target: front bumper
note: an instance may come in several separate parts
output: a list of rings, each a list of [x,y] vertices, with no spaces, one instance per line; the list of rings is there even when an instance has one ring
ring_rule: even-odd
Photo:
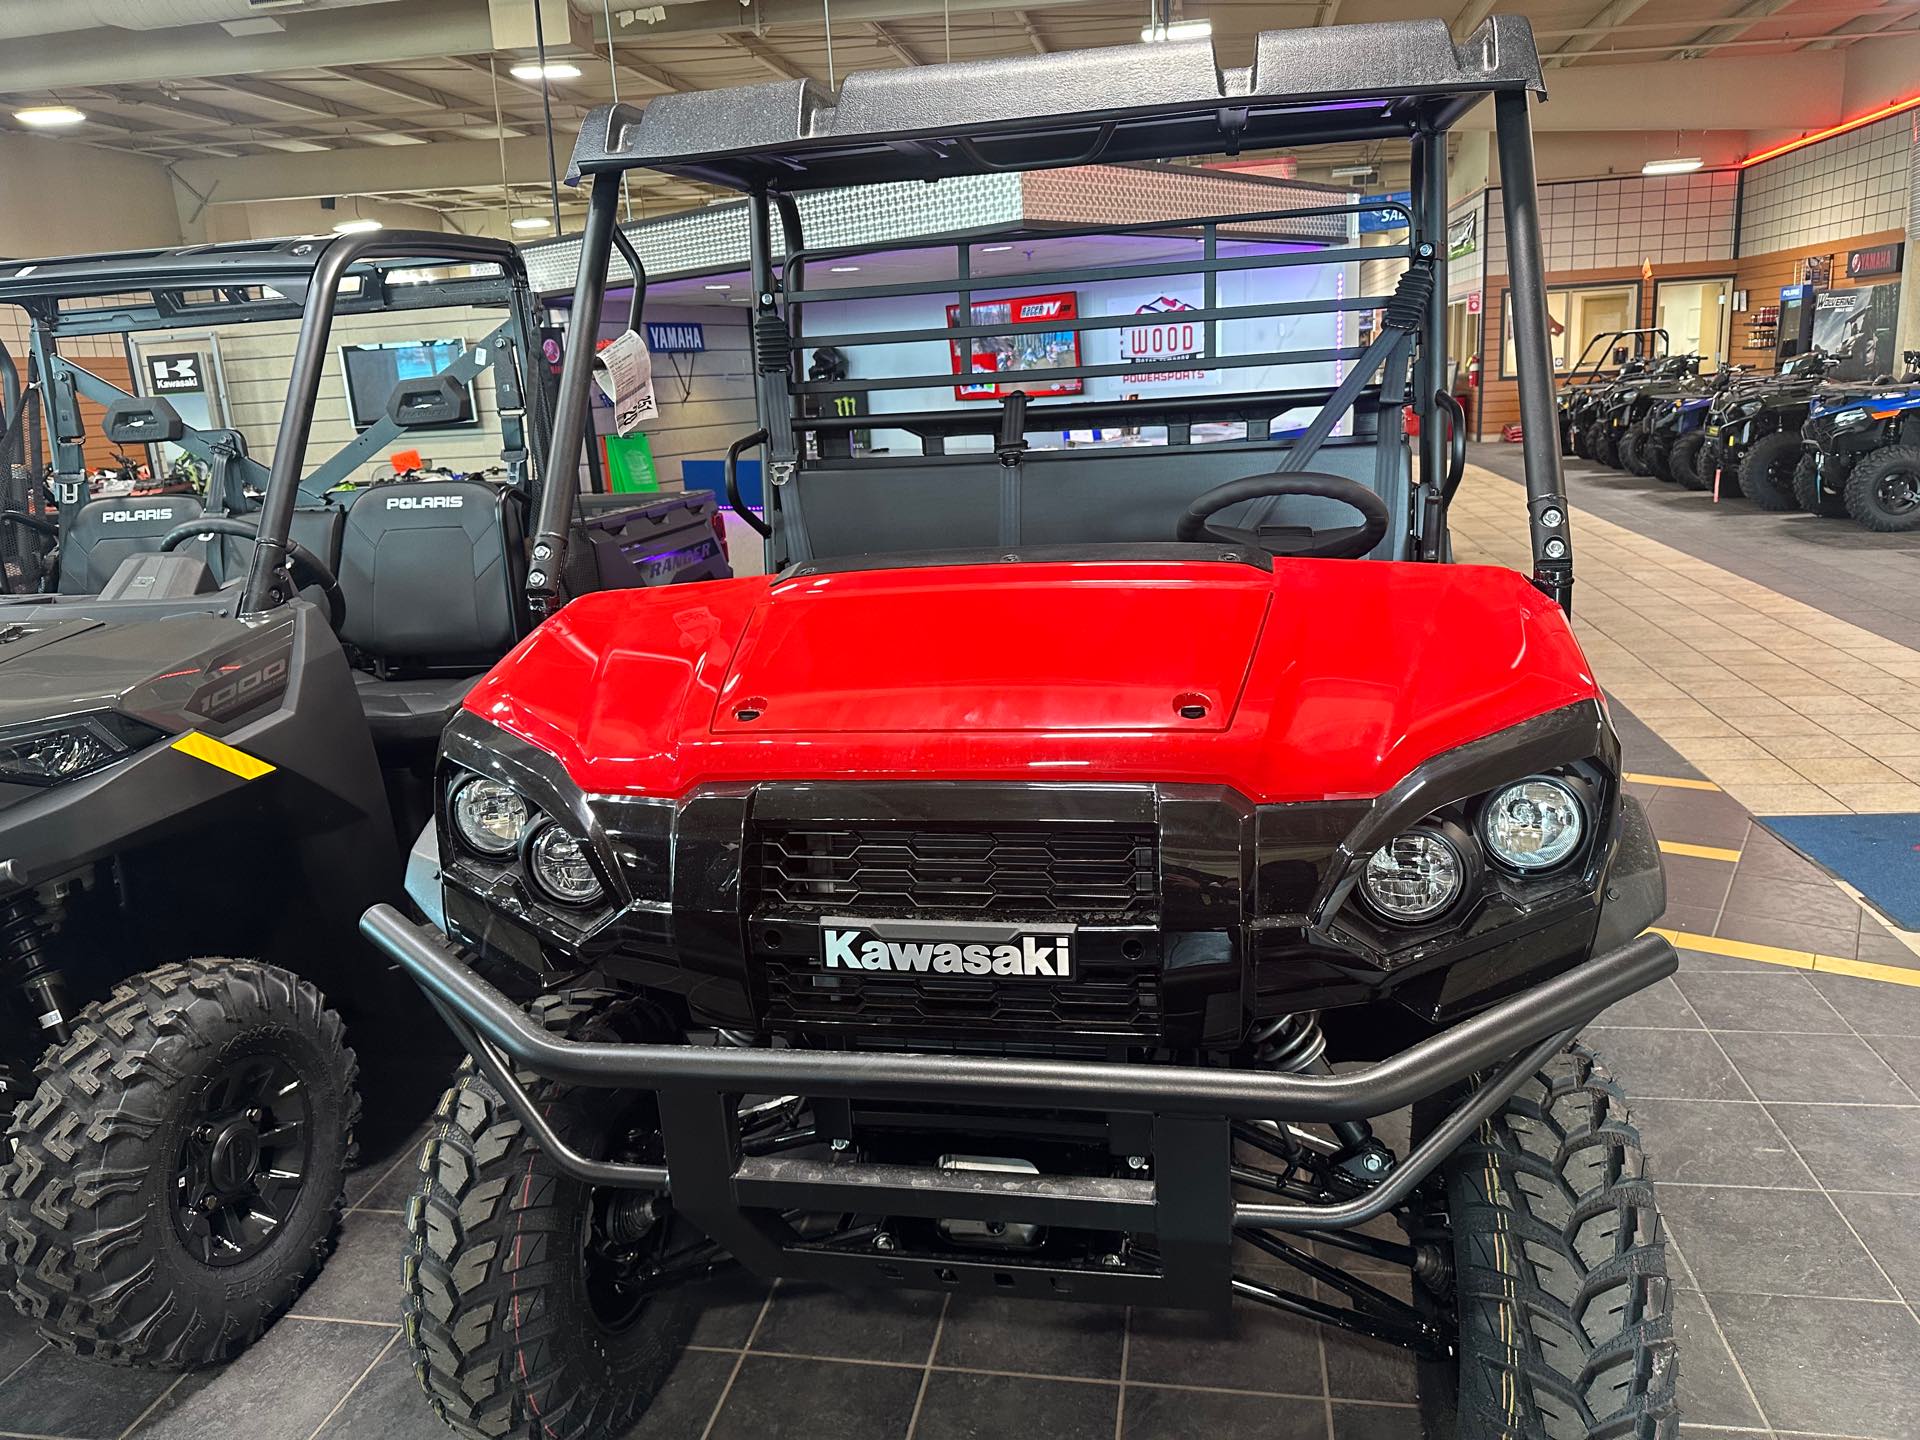
[[[1380,1062],[1345,1074],[1318,1074],[1050,1060],[581,1042],[558,1038],[535,1025],[520,1006],[480,978],[446,938],[382,905],[363,916],[362,933],[419,985],[555,1162],[589,1184],[672,1191],[676,1208],[750,1268],[766,1277],[1026,1293],[1041,1297],[1212,1308],[1230,1292],[1229,1260],[1235,1229],[1313,1231],[1358,1226],[1394,1207],[1540,1064],[1611,1004],[1675,972],[1678,958],[1664,938],[1643,934]],[[1001,1174],[743,1154],[735,1116],[739,1097],[748,1094],[1105,1114],[1143,1119],[1151,1179]],[[1235,1201],[1231,1179],[1232,1121],[1327,1122],[1377,1117],[1443,1092],[1492,1072],[1383,1182],[1352,1200],[1333,1204],[1258,1204]],[[1044,1224],[1153,1237],[1146,1261],[1079,1269],[996,1257],[857,1253],[807,1243],[779,1216],[802,1210]],[[667,1164],[616,1164],[576,1154],[560,1143],[508,1065],[578,1086],[658,1092]]]

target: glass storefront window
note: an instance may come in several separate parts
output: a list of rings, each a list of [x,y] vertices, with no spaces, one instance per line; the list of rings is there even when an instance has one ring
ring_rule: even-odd
[[[1639,286],[1629,283],[1611,285],[1555,288],[1548,291],[1549,330],[1555,370],[1561,374],[1580,362],[1581,355],[1596,336],[1633,327],[1638,322]],[[1512,378],[1516,373],[1510,292],[1503,292],[1502,305],[1504,340],[1500,372],[1503,378]],[[1597,351],[1586,359],[1590,368],[1598,355]]]
[[[1702,373],[1717,369],[1726,357],[1731,317],[1732,279],[1721,278],[1701,280],[1661,281],[1655,291],[1655,325],[1667,330],[1675,354],[1697,353],[1703,357]]]

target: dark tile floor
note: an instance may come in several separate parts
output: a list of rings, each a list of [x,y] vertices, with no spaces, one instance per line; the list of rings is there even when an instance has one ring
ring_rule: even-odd
[[[1679,975],[1611,1009],[1589,1035],[1629,1088],[1668,1219],[1682,1346],[1681,1389],[1687,1440],[1920,1437],[1920,1229],[1920,989],[1690,952]],[[696,1336],[635,1440],[1013,1440],[1417,1440],[1413,1366],[1400,1354],[1268,1311],[1241,1310],[1228,1326],[1189,1316],[923,1296],[863,1298],[735,1279],[709,1286]],[[0,1318],[0,1435],[90,1440],[130,1436],[200,1440],[427,1440],[447,1434],[420,1400],[396,1322],[402,1216],[416,1150],[409,1114],[391,1105],[380,1118],[390,1139],[355,1177],[339,1249],[318,1282],[256,1348],[223,1370],[180,1378],[91,1366],[42,1347],[16,1318]],[[1833,885],[1716,792],[1638,785],[1661,839],[1743,851],[1737,863],[1671,856],[1674,928],[1905,964],[1871,930],[1827,901]],[[1682,777],[1691,772],[1632,716],[1616,708],[1630,771]]]
[[[1629,528],[1903,645],[1912,645],[1920,631],[1920,533],[1876,534],[1849,520],[1763,512],[1743,498],[1731,497],[1714,504],[1709,497],[1654,478],[1638,477],[1569,458],[1564,470],[1574,508]],[[1519,445],[1489,443],[1471,447],[1471,461],[1515,480],[1523,476]]]

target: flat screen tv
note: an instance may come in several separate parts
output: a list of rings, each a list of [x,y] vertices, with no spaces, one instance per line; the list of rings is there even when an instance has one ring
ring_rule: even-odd
[[[425,339],[421,340],[342,346],[341,353],[351,419],[357,430],[366,430],[386,416],[388,402],[396,385],[402,380],[432,377],[444,370],[467,350],[464,339]],[[462,386],[464,398],[458,419],[441,428],[470,428],[479,424],[471,381]]]
[[[957,400],[999,399],[1017,389],[1034,396],[1079,395],[1084,385],[1078,377],[1047,379],[1047,370],[1080,366],[1079,331],[1066,327],[1056,331],[1032,331],[1007,335],[974,337],[964,343],[958,340],[949,342],[953,374],[962,375],[1019,376],[1008,380],[972,380],[954,386]],[[1004,323],[1024,324],[1048,320],[1070,321],[1077,318],[1077,297],[1072,291],[973,301],[970,322],[978,325]],[[961,324],[959,304],[946,306],[949,327]]]

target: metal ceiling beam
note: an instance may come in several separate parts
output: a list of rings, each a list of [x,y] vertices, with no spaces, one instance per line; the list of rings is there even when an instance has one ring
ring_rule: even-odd
[[[1568,40],[1542,62],[1547,67],[1559,67],[1569,65],[1581,55],[1593,50],[1601,43],[1606,28],[1629,19],[1647,4],[1649,0],[1611,0],[1588,22],[1592,33],[1579,35]]]
[[[339,105],[279,83],[236,76],[211,77],[224,89],[265,101],[314,117],[332,119],[372,113],[350,105]]]
[[[656,88],[664,93],[685,92],[703,88],[680,76],[652,64],[621,55],[616,48],[612,53],[612,63],[619,72],[630,75]]]
[[[723,36],[727,43],[751,56],[773,73],[788,80],[806,80],[812,78],[803,70],[788,60],[756,35],[748,32],[733,32]]]
[[[131,87],[119,86],[110,91],[96,89],[93,93],[103,101],[142,108],[177,116],[189,116],[227,126],[272,128],[272,122],[263,121],[260,117],[207,104],[163,91],[149,91]]]
[[[1845,22],[1826,35],[1812,41],[1803,47],[1808,50],[1823,51],[1849,46],[1868,36],[1890,28],[1894,23],[1907,17],[1898,11],[1881,11],[1861,15]]]
[[[867,27],[879,42],[906,66],[915,67],[925,63],[915,51],[895,35],[883,23],[871,22]]]
[[[1039,30],[1035,21],[1025,10],[1016,12],[1018,20],[1031,47],[1036,54],[1045,55],[1052,52],[1052,45],[1048,38]]]
[[[443,111],[462,119],[474,118],[482,112],[469,102],[437,88],[389,71],[367,67],[321,67],[319,73],[387,95]]]
[[[1492,11],[1498,0],[1470,0],[1451,22],[1451,31],[1456,40],[1463,40],[1475,30]]]
[[[657,7],[665,12],[656,20],[616,26],[613,38],[627,43],[667,35],[718,34],[792,26],[818,27],[821,21],[821,0],[758,0],[750,7],[743,7],[738,0],[689,0]],[[938,16],[1003,12],[1011,8],[1008,0],[943,0],[892,0],[831,0],[834,24],[883,22]],[[1087,0],[1018,0],[1018,9],[1031,10],[1084,5]],[[592,17],[597,38],[606,39],[604,26],[594,6]]]
[[[1718,45],[1741,38],[1748,30],[1792,4],[1795,0],[1748,0],[1723,23],[1717,24],[1695,35],[1680,47],[1676,59],[1698,59]]]

